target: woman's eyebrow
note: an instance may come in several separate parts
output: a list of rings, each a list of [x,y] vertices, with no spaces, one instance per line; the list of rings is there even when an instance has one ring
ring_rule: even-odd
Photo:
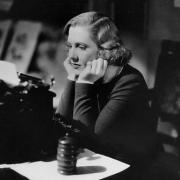
[[[81,45],[88,46],[88,44],[80,42],[77,42],[77,44]]]

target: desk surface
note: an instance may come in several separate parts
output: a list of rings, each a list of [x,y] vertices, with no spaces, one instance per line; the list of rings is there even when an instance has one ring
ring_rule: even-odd
[[[85,149],[84,152],[79,155],[77,163],[77,173],[74,175],[62,175],[58,173],[57,168],[57,162],[56,160],[48,162],[39,161],[30,163],[10,164],[4,164],[0,165],[0,168],[4,168],[8,167],[12,169],[31,180],[60,180],[58,179],[65,180],[74,180],[89,179],[93,180],[100,179],[107,177],[120,172],[128,168],[129,166],[128,164],[121,162],[103,155],[99,154],[97,154],[89,150]]]

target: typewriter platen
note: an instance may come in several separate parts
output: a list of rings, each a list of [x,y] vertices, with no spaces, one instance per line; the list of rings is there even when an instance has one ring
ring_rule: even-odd
[[[40,87],[42,88],[49,89],[52,85],[53,87],[54,82],[54,78],[51,78],[51,82],[49,84],[44,82],[45,81],[41,79],[36,77],[31,76],[26,74],[20,73],[18,73],[18,76],[20,80],[20,83],[24,83],[25,82],[30,86],[32,86],[36,88]]]

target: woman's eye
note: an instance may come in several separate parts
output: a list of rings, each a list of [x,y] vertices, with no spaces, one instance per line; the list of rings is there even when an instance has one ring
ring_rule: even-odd
[[[72,46],[70,44],[66,44],[66,48],[70,49]]]
[[[80,46],[78,47],[82,50],[86,50],[86,46]]]
[[[65,51],[70,51],[68,50],[72,48],[73,47],[69,44],[65,44]]]

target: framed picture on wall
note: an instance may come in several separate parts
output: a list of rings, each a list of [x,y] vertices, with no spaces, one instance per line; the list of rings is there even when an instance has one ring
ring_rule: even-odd
[[[22,73],[26,73],[32,58],[34,52],[36,47],[38,37],[41,31],[41,27],[42,27],[41,23],[24,21],[21,21],[17,22],[14,28],[14,32],[12,40],[9,47],[7,51],[6,58],[5,56],[6,61],[12,62],[16,65],[17,71]]]
[[[10,20],[2,20],[4,21],[0,21],[0,58],[2,58],[2,54],[4,49],[4,45],[8,34],[10,28],[12,24],[12,21]]]

